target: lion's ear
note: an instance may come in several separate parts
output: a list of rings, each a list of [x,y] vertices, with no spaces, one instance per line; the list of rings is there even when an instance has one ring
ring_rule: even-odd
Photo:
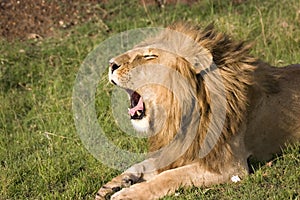
[[[192,64],[196,73],[197,74],[203,73],[201,72],[204,70],[205,70],[211,66],[213,62],[213,58],[211,54],[208,50],[204,49],[203,50],[196,54],[193,59]]]

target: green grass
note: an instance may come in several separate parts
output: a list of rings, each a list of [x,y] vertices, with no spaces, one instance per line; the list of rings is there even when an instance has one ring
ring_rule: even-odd
[[[239,5],[232,4],[230,0],[203,0],[191,7],[184,5],[167,6],[163,9],[152,7],[145,8],[134,1],[122,1],[107,4],[103,7],[110,15],[102,22],[96,21],[86,23],[60,33],[55,38],[51,38],[40,41],[30,41],[9,43],[0,39],[0,199],[93,199],[95,193],[100,186],[120,172],[109,168],[93,157],[84,146],[76,131],[73,118],[72,105],[72,92],[77,73],[85,57],[102,41],[119,32],[140,27],[151,27],[163,26],[178,20],[184,20],[202,24],[204,26],[214,21],[218,29],[227,33],[238,39],[256,42],[252,53],[274,65],[283,66],[287,64],[300,62],[300,2],[296,0],[247,1]],[[299,146],[289,148],[282,156],[275,159],[271,167],[263,165],[259,168],[255,168],[255,172],[240,183],[219,185],[206,189],[193,188],[186,190],[179,190],[176,195],[164,199],[293,199],[299,199],[300,171]],[[96,100],[99,122],[104,128],[107,135],[116,145],[129,150],[141,152],[146,149],[144,141],[138,141],[127,136],[122,137],[122,132],[115,123],[110,110],[110,97],[113,87],[107,83],[107,77],[102,77],[97,89]],[[106,32],[103,23],[110,28],[110,32]]]

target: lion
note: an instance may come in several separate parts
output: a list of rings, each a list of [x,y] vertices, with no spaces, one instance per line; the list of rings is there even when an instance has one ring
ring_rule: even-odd
[[[140,163],[136,164],[100,188],[95,199],[132,199],[136,200],[157,199],[173,193],[180,187],[206,187],[211,185],[240,180],[249,173],[248,161],[250,157],[260,161],[267,161],[280,152],[285,145],[300,142],[300,63],[283,67],[274,67],[250,55],[251,44],[236,41],[227,35],[219,32],[211,24],[203,29],[196,26],[184,23],[177,23],[168,27],[156,36],[150,38],[139,44],[132,49],[110,60],[109,79],[111,83],[126,90],[129,95],[131,105],[128,111],[133,127],[139,131],[149,133],[149,157]]]

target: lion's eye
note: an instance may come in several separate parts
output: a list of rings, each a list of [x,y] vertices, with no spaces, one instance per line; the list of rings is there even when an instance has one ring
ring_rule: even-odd
[[[157,58],[159,56],[155,55],[151,54],[152,55],[144,55],[143,57],[148,60],[151,59]]]

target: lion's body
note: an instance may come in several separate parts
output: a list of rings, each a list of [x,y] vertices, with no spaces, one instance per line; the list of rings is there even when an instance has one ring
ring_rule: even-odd
[[[137,119],[133,118],[133,125],[140,130],[146,130],[152,135],[149,139],[151,152],[163,149],[159,154],[154,153],[145,161],[134,166],[101,188],[97,198],[101,198],[112,192],[117,188],[124,186],[124,182],[137,183],[127,188],[123,189],[112,196],[112,199],[156,199],[173,192],[180,186],[205,186],[229,181],[232,176],[237,176],[241,177],[248,173],[247,159],[252,156],[259,160],[267,160],[280,151],[286,144],[300,141],[300,65],[295,65],[282,68],[275,68],[254,58],[248,54],[250,46],[231,40],[228,36],[215,32],[211,26],[202,31],[194,27],[180,24],[171,27],[158,36],[139,45],[132,50],[111,60],[110,80],[117,85],[137,92],[142,97],[144,106],[139,105],[143,116]]]
[[[259,160],[266,160],[271,158],[276,153],[280,153],[281,149],[285,143],[300,141],[300,65],[294,65],[281,68],[272,68],[263,63],[254,73],[255,81],[256,84],[249,89],[249,97],[250,101],[246,127],[247,127],[245,134],[245,144],[247,149]]]

